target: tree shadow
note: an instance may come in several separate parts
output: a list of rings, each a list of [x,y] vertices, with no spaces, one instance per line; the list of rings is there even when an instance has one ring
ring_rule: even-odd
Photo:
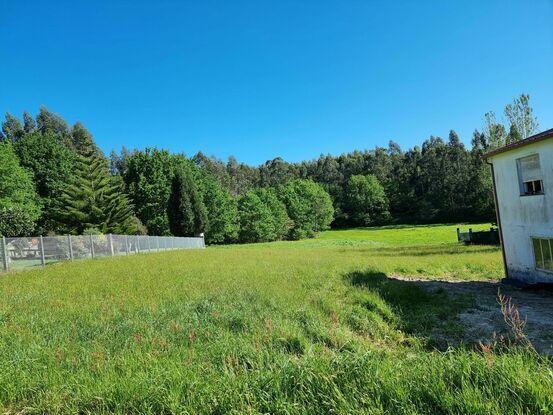
[[[345,275],[346,281],[352,286],[362,290],[369,290],[378,294],[393,309],[399,325],[399,329],[405,333],[420,338],[427,347],[442,350],[452,346],[458,346],[465,342],[465,328],[459,317],[460,314],[472,309],[476,309],[480,306],[474,294],[474,290],[479,290],[483,284],[490,290],[490,300],[494,300],[493,292],[497,293],[497,283],[477,282],[460,282],[405,280],[390,278],[384,273],[376,271],[369,270],[362,272],[353,272]],[[456,289],[453,291],[447,288],[455,283]]]
[[[483,247],[476,250],[467,250],[464,245],[447,245],[442,245],[414,246],[396,247],[387,247],[373,248],[372,251],[377,255],[382,256],[397,257],[400,252],[402,256],[420,256],[441,255],[445,255],[474,254],[475,252],[482,253],[486,253],[499,252],[499,247]]]

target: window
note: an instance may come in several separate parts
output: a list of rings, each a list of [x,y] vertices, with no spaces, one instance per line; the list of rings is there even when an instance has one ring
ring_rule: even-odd
[[[549,238],[532,238],[536,268],[549,271],[553,271],[553,239]]]
[[[543,194],[543,185],[541,173],[539,155],[537,154],[529,156],[523,158],[517,159],[517,163],[520,189],[521,195],[534,195]]]

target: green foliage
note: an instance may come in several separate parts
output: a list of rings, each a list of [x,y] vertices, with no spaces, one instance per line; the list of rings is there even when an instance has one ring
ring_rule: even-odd
[[[280,240],[286,238],[293,224],[292,220],[289,217],[284,203],[278,198],[277,191],[272,188],[259,188],[254,191],[264,205],[268,208],[271,213],[271,218],[274,230],[274,239],[270,240]]]
[[[87,151],[83,149],[83,154],[78,154],[74,174],[71,180],[66,184],[58,212],[60,220],[64,225],[67,232],[81,234],[87,229],[94,228],[103,233],[124,233],[130,230],[134,224],[131,219],[133,215],[132,206],[126,195],[122,193],[121,186],[113,184],[108,172],[106,160],[98,155],[93,147]]]
[[[0,206],[0,236],[6,236],[13,237],[30,235],[34,231],[36,222],[37,216],[34,212],[21,206]]]
[[[22,165],[32,172],[35,186],[43,207],[43,214],[38,223],[42,233],[61,230],[64,224],[59,221],[55,214],[55,210],[59,203],[66,183],[73,175],[75,163],[75,155],[69,147],[61,141],[59,137],[50,133],[42,134],[38,131],[27,134],[19,140],[15,142],[14,147]]]
[[[289,234],[289,239],[299,239],[307,237],[313,237],[316,233],[329,228],[332,221],[334,212],[331,199],[327,192],[318,184],[310,180],[298,179],[290,182],[285,186],[281,188],[279,196],[284,203],[286,207],[289,218],[294,222]]]
[[[389,218],[388,205],[389,203],[383,187],[374,175],[354,175],[348,180],[346,197],[348,202],[348,209],[351,213],[352,217],[352,222],[359,226],[367,226],[376,222],[383,221]]]
[[[238,204],[238,209],[240,228],[240,242],[259,242],[272,241],[277,239],[277,233],[275,228],[275,224],[271,210],[260,198],[254,191],[250,191],[240,198]]]
[[[5,119],[2,123],[2,131],[5,141],[12,142],[16,141],[22,137],[24,133],[24,130],[18,118],[6,112]]]
[[[206,227],[207,220],[207,211],[200,193],[194,180],[191,167],[183,167],[177,169],[173,177],[171,185],[171,193],[168,201],[167,214],[171,233],[176,236],[194,236],[204,232]]]
[[[203,201],[207,211],[206,219],[205,238],[206,243],[211,244],[217,244],[236,241],[238,237],[239,227],[237,204],[236,200],[227,189],[220,185],[212,175],[204,171],[198,172],[198,181],[200,182]]]
[[[169,234],[169,223],[167,215],[167,206],[171,190],[171,183],[178,159],[167,151],[147,148],[143,151],[136,151],[129,155],[126,161],[126,169],[123,174],[126,191],[129,195],[134,206],[136,215],[147,228],[150,235],[164,235]]]
[[[34,230],[35,223],[40,214],[40,210],[30,174],[21,166],[17,157],[10,143],[0,143],[0,235],[9,236],[18,236]]]

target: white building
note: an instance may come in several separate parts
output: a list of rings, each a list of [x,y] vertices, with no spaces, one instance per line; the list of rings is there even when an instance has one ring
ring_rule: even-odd
[[[506,275],[510,279],[519,280],[526,283],[553,283],[553,128],[520,141],[489,152],[484,156],[491,166],[498,223],[502,244],[502,249]]]

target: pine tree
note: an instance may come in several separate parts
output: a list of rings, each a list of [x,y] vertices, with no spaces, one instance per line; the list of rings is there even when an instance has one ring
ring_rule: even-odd
[[[61,199],[62,206],[59,210],[60,219],[65,225],[67,231],[80,234],[86,230],[92,228],[104,233],[110,232],[121,233],[129,232],[132,215],[132,206],[127,197],[122,193],[120,185],[115,185],[110,178],[105,158],[100,157],[93,147],[81,154],[77,155],[76,167],[74,177],[68,185]]]

